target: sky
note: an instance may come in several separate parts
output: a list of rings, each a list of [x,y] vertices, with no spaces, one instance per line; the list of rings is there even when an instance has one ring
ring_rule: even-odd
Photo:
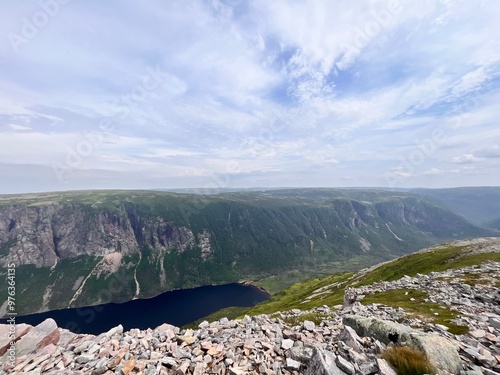
[[[0,194],[87,189],[115,189],[289,187],[327,187],[374,186],[386,188],[500,185],[500,2],[459,0],[382,1],[314,0],[206,0],[130,1],[29,0],[3,2],[0,22]]]

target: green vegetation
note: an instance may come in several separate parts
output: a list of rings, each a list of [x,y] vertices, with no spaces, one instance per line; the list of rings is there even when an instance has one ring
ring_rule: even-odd
[[[440,304],[431,302],[426,302],[425,299],[428,298],[428,294],[424,292],[410,289],[397,289],[388,291],[366,295],[362,302],[365,304],[378,303],[397,308],[402,308],[410,315],[431,323],[444,325],[449,328],[449,333],[460,335],[468,332],[468,327],[456,325],[450,322],[459,316],[459,314]]]
[[[33,265],[24,265],[16,266],[16,311],[20,314],[32,312],[35,305],[38,310],[50,310],[60,308],[57,302],[63,300],[70,301],[83,281],[93,269],[99,260],[98,258],[81,256],[73,259],[60,261],[53,269],[49,268],[38,268]],[[7,300],[7,283],[0,283],[0,300]],[[5,272],[0,274],[0,278],[3,280],[6,276]]]
[[[299,316],[288,317],[283,319],[284,322],[290,326],[301,326],[305,320],[308,320],[314,322],[318,326],[321,322],[330,318],[330,315],[315,313],[307,313]]]
[[[500,261],[500,253],[494,252],[471,255],[468,247],[441,246],[430,251],[426,251],[408,255],[382,265],[368,272],[356,274],[350,273],[331,275],[325,277],[312,279],[297,283],[279,293],[275,294],[268,300],[245,310],[236,310],[229,316],[232,318],[246,314],[250,315],[267,314],[294,309],[306,310],[325,305],[332,307],[343,303],[344,290],[350,286],[356,287],[383,280],[396,280],[406,275],[414,276],[418,273],[425,274],[435,271],[441,271],[469,266],[475,266],[489,260]],[[467,327],[457,325],[451,322],[458,317],[458,313],[445,306],[425,301],[428,296],[425,292],[408,289],[399,289],[390,291],[376,293],[365,297],[362,303],[381,303],[395,308],[402,307],[409,314],[420,318],[425,321],[441,324],[449,328],[449,332],[455,334],[463,334],[469,331]],[[202,319],[212,321],[219,319],[223,314],[217,313]],[[477,280],[481,276],[471,275],[471,279]],[[500,282],[495,282],[498,287]]]
[[[169,290],[247,280],[252,280],[277,296],[269,302],[277,309],[314,307],[319,305],[341,303],[344,285],[329,286],[345,276],[323,276],[354,270],[394,258],[426,246],[446,240],[471,236],[490,235],[492,231],[476,227],[432,200],[410,192],[369,189],[284,189],[282,190],[230,192],[202,195],[155,191],[79,191],[0,196],[0,215],[5,206],[15,205],[23,210],[34,210],[43,216],[45,210],[50,213],[54,243],[70,232],[74,249],[66,244],[57,250],[46,244],[33,243],[43,252],[58,251],[63,259],[84,251],[83,246],[94,240],[105,248],[117,247],[117,251],[128,254],[122,246],[139,246],[141,257],[135,255],[125,259],[114,278],[120,280],[120,289],[113,288],[111,279],[105,274],[90,277],[73,306],[107,302],[100,290],[110,290],[108,297],[120,302],[135,296],[134,272],[140,286],[140,298],[148,298]],[[75,263],[67,259],[56,266],[55,270],[39,269],[31,281],[32,270],[21,265],[19,273],[26,272],[26,277],[19,278],[19,298],[29,300],[20,312],[29,313],[44,308],[66,308],[73,295],[75,286],[81,277],[86,277],[101,258],[88,255],[87,260],[80,259]],[[200,237],[203,233],[209,241],[211,254],[207,260],[201,258]],[[4,258],[19,238],[0,244],[0,257]],[[372,274],[372,279],[397,278],[402,268],[387,276]],[[279,293],[296,282],[304,282],[299,289]],[[59,271],[63,264],[68,265],[62,276]],[[422,269],[429,263],[430,259],[422,261]],[[413,266],[403,271],[409,274],[414,270]],[[256,307],[255,312],[267,309],[263,307]],[[318,289],[324,286],[325,290],[318,294]],[[308,291],[315,296],[307,299]],[[35,243],[37,238],[28,238]],[[37,228],[35,221],[31,228]],[[0,295],[6,291],[0,288]]]
[[[355,284],[360,285],[368,285],[375,282],[386,281],[394,281],[406,275],[410,276],[414,276],[418,273],[425,274],[432,272],[440,272],[449,269],[455,269],[477,265],[489,260],[500,262],[500,253],[496,252],[467,255],[467,249],[463,247],[457,247],[449,246],[447,247],[436,248],[432,251],[420,252],[403,257],[383,265],[366,275],[359,277]]]
[[[389,362],[395,369],[398,375],[413,375],[436,374],[436,370],[428,360],[423,352],[411,348],[398,346],[387,348],[382,354],[382,358]]]
[[[322,278],[318,278],[295,284],[289,288],[271,297],[269,300],[256,305],[248,310],[247,314],[253,315],[262,314],[270,314],[279,311],[287,311],[295,308],[305,310],[324,305],[333,306],[343,303],[344,289],[352,276],[352,272],[339,275],[333,275]]]

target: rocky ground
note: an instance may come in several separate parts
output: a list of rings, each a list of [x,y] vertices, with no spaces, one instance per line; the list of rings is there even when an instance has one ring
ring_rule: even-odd
[[[380,353],[389,345],[406,345],[420,348],[439,369],[440,374],[486,375],[500,374],[500,292],[498,288],[500,277],[500,263],[489,262],[479,266],[402,278],[392,282],[384,282],[347,290],[345,306],[325,306],[307,311],[295,310],[234,320],[222,319],[214,323],[202,322],[196,330],[184,329],[165,324],[153,329],[123,331],[121,325],[99,336],[75,334],[60,328],[50,318],[36,327],[17,325],[16,359],[12,364],[8,359],[9,350],[8,326],[0,324],[0,373],[31,374],[263,374],[396,374],[387,362],[380,358]],[[417,317],[406,315],[405,311],[378,304],[361,304],[367,294],[401,288],[427,291],[430,301],[438,302],[460,312],[456,323],[468,326],[471,331],[462,335],[452,335],[445,326],[430,323]],[[475,281],[470,285],[464,282],[464,278]]]

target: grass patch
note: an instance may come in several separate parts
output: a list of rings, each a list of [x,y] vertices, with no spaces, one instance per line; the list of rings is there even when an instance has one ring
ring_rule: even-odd
[[[343,303],[344,289],[353,273],[346,273],[339,275],[333,275],[322,278],[318,278],[295,284],[287,289],[273,296],[269,300],[260,303],[251,308],[247,313],[250,315],[269,314],[279,311],[287,311],[293,309],[307,310],[324,305],[331,306]],[[317,297],[309,298],[313,294],[318,294]]]
[[[362,302],[365,304],[376,303],[380,303],[395,308],[401,307],[410,315],[431,323],[444,325],[449,328],[449,333],[460,335],[468,332],[468,327],[453,324],[451,321],[459,316],[459,313],[451,310],[437,303],[427,302],[424,300],[428,298],[428,294],[424,292],[410,289],[397,289],[388,291],[366,295]],[[413,301],[409,299],[414,299]]]
[[[319,325],[322,321],[327,319],[331,316],[326,314],[312,313],[307,313],[299,316],[295,316],[291,317],[283,318],[282,319],[286,324],[293,327],[294,326],[301,326],[305,320],[308,320],[313,322],[317,325]]]
[[[398,375],[413,375],[436,374],[436,370],[428,360],[423,352],[407,347],[391,347],[382,352],[382,357],[394,367]]]
[[[500,252],[492,252],[467,255],[466,251],[469,247],[457,246],[451,246],[444,248],[440,248],[430,251],[417,253],[405,256],[390,262],[379,267],[365,275],[359,275],[357,285],[369,285],[375,282],[397,280],[406,275],[414,277],[417,273],[425,274],[444,271],[450,269],[457,269],[480,264],[487,261],[495,261],[500,262]]]

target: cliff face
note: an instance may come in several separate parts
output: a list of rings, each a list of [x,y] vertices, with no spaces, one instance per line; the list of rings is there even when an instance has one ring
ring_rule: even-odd
[[[134,210],[123,207],[120,213],[96,210],[80,205],[63,205],[57,204],[34,206],[18,205],[8,206],[0,208],[0,242],[4,247],[4,254],[9,254],[0,258],[0,264],[13,263],[20,265],[32,264],[38,267],[53,267],[58,261],[84,255],[89,256],[103,256],[116,252],[126,255],[139,254],[142,246],[146,245],[158,251],[169,249],[184,250],[196,246],[195,236],[189,228],[175,226],[161,218],[157,218],[148,221],[142,220]]]
[[[412,196],[367,193],[362,196],[341,196],[336,192],[316,192],[312,197],[303,192],[226,194],[204,197],[194,205],[194,196],[156,192],[109,192],[53,193],[49,196],[19,197],[0,197],[0,278],[9,263],[15,263],[18,276],[18,312],[23,313],[154,296],[166,290],[237,281],[251,277],[264,277],[291,270],[317,270],[320,265],[347,264],[354,258],[367,264],[401,255],[427,245],[451,239],[490,235],[488,231],[474,226],[452,212]],[[6,301],[6,283],[0,286],[0,299]]]

